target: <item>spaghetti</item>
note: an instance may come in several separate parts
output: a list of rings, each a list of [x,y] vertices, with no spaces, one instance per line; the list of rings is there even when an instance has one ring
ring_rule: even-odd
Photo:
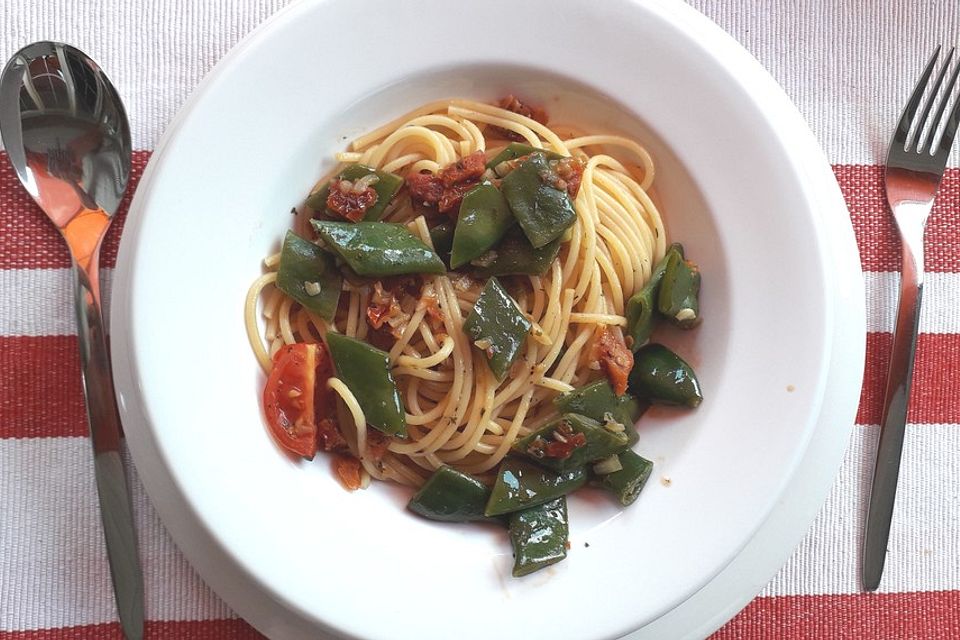
[[[263,369],[270,373],[273,355],[285,345],[321,342],[329,330],[367,341],[392,329],[388,363],[402,400],[408,438],[387,438],[368,429],[365,413],[347,385],[334,376],[325,382],[336,399],[336,423],[349,451],[360,462],[363,487],[373,478],[419,487],[434,470],[446,464],[467,473],[489,477],[516,441],[558,417],[552,398],[605,375],[596,348],[600,333],[623,344],[627,300],[641,289],[666,251],[665,233],[659,213],[648,193],[655,176],[653,159],[639,143],[613,135],[581,135],[571,128],[552,128],[519,111],[456,98],[427,104],[354,140],[348,151],[337,154],[337,160],[405,176],[436,173],[481,151],[489,159],[506,145],[507,138],[578,161],[583,173],[573,202],[577,219],[564,235],[557,257],[543,275],[509,276],[508,289],[531,327],[520,356],[501,383],[490,370],[482,348],[464,332],[463,323],[478,299],[484,282],[467,269],[420,277],[392,300],[401,308],[393,324],[375,328],[367,311],[386,295],[379,280],[346,277],[334,319],[327,322],[276,288],[279,254],[265,259],[266,273],[252,284],[245,302],[245,323],[251,346]],[[426,213],[408,191],[402,191],[388,205],[381,220],[402,224],[427,245],[433,247]],[[305,208],[298,216],[297,227],[305,236],[311,211]]]

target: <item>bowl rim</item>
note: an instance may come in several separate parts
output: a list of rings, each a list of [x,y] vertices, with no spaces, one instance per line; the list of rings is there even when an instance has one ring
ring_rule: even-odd
[[[111,318],[120,348],[114,350],[115,375],[119,386],[124,386],[125,398],[134,402],[121,405],[125,420],[149,422],[142,406],[136,408],[135,390],[126,386],[137,366],[124,332],[125,317],[129,319],[131,247],[137,243],[140,229],[141,214],[157,168],[162,165],[164,153],[193,108],[215,86],[225,70],[231,68],[242,55],[282,21],[295,19],[297,11],[326,2],[315,3],[304,1],[296,2],[274,14],[244,39],[218,63],[182,108],[156,148],[136,194],[118,258],[115,297]],[[203,515],[195,510],[185,489],[170,471],[169,466],[148,429],[129,429],[128,435],[133,458],[150,496],[171,532],[196,567],[212,565],[199,559],[211,551],[188,553],[189,547],[220,546],[204,523]],[[757,90],[772,95],[778,92],[782,99],[771,113],[783,108],[792,111],[791,117],[783,118],[785,131],[798,138],[814,139],[796,109],[762,67],[728,35],[707,19],[678,0],[656,0],[646,7],[656,9],[666,20],[687,21],[702,33],[725,43],[726,55],[733,56],[728,63],[738,65],[746,77],[757,84]],[[259,612],[257,608],[228,597],[227,601],[256,625],[261,618],[276,620],[277,616]],[[184,506],[201,531],[190,532],[170,523],[172,514],[176,512],[182,515]],[[200,573],[221,593],[231,593],[235,590],[211,576],[208,570]],[[826,165],[821,153],[814,142],[814,147],[805,146],[803,153]],[[846,210],[834,180],[832,197],[834,209]],[[223,559],[235,563],[239,561],[228,549],[220,548]],[[256,580],[241,567],[234,567],[250,584]],[[809,179],[822,183],[824,178],[812,171]],[[809,430],[802,448],[806,449],[814,433]],[[285,609],[297,608],[289,602],[275,602]],[[329,631],[335,631],[322,621],[312,620]],[[281,599],[278,593],[270,593],[272,600]],[[190,543],[207,536],[207,542]],[[262,628],[276,628],[268,621]],[[180,507],[171,506],[179,500]],[[166,494],[161,500],[155,496]],[[820,185],[829,190],[830,185]]]

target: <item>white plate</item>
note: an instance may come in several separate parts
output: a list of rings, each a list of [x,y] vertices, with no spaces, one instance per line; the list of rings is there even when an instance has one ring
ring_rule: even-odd
[[[779,506],[823,417],[825,385],[831,382],[830,416],[853,420],[863,359],[838,338],[863,342],[863,299],[855,293],[855,247],[838,189],[801,118],[758,64],[709,22],[677,2],[561,1],[421,2],[416,8],[387,0],[301,2],[277,15],[235,49],[199,88],[155,152],[137,193],[121,246],[112,317],[115,370],[127,437],[143,482],[171,534],[210,585],[242,615],[271,637],[314,637],[321,631],[364,638],[615,637],[656,621],[702,592],[783,509]],[[288,213],[350,138],[425,101],[455,95],[492,100],[510,90],[546,105],[552,119],[635,136],[650,148],[659,164],[656,191],[672,239],[681,240],[704,271],[704,323],[698,331],[669,337],[696,366],[708,398],[696,413],[660,412],[642,419],[640,451],[659,464],[639,503],[622,512],[602,500],[571,500],[572,551],[565,562],[521,581],[509,578],[509,546],[503,534],[490,528],[431,524],[403,511],[406,492],[384,484],[353,495],[340,490],[323,460],[297,464],[278,452],[263,427],[258,400],[263,378],[246,344],[240,313],[245,290],[292,220]],[[785,534],[768,543],[768,559],[788,552],[810,519],[799,507]],[[837,466],[826,465],[809,481],[819,503]],[[729,588],[728,602],[745,601],[759,586],[752,583]],[[830,437],[827,459],[834,461],[844,443]]]

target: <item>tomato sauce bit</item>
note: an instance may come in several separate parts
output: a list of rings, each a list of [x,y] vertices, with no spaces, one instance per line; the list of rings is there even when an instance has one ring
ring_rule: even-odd
[[[361,476],[361,464],[356,458],[346,455],[335,455],[333,462],[334,471],[337,477],[344,487],[351,491],[359,489],[362,485]]]

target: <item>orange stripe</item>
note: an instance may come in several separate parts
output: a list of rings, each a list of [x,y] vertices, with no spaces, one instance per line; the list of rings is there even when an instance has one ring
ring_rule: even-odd
[[[869,638],[885,638],[901,640],[952,640],[960,638],[960,591],[875,594],[819,595],[757,598],[720,630],[712,636],[710,640],[766,640],[774,638],[781,640],[861,640]]]
[[[241,619],[226,619],[222,620],[188,621],[146,621],[144,631],[144,640],[265,640],[265,638]],[[0,640],[123,640],[123,634],[119,623],[110,623],[59,628],[21,631],[0,631]]]

